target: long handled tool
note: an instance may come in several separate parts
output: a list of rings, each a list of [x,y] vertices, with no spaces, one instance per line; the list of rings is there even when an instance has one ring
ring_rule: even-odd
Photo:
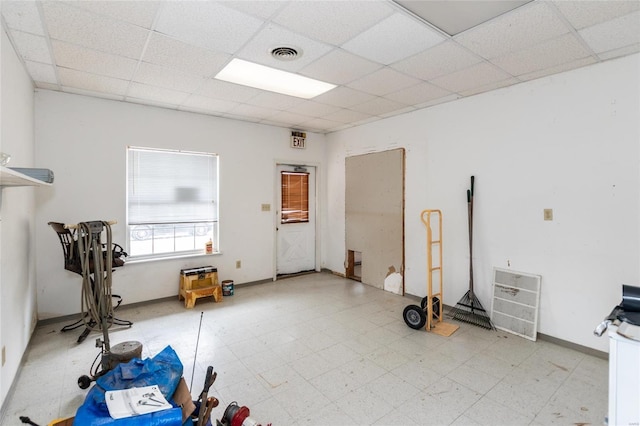
[[[471,187],[467,191],[468,220],[469,234],[469,289],[456,305],[452,309],[449,314],[452,318],[456,320],[485,328],[490,330],[494,329],[489,316],[474,293],[473,270],[473,210],[474,188],[475,178],[471,175]]]

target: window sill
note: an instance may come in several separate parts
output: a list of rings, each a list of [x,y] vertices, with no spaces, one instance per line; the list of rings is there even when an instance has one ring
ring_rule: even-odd
[[[174,255],[170,254],[165,256],[143,257],[144,256],[135,257],[131,257],[130,260],[126,260],[124,264],[134,264],[152,262],[168,260],[172,260],[192,258],[208,257],[220,255],[223,253],[221,252],[214,252],[209,254],[200,252],[202,253],[193,253],[178,255]]]

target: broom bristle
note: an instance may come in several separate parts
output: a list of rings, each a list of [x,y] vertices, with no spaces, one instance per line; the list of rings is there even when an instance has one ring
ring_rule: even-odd
[[[478,299],[469,290],[449,312],[448,315],[455,320],[468,323],[474,325],[491,330],[494,328],[489,316]]]

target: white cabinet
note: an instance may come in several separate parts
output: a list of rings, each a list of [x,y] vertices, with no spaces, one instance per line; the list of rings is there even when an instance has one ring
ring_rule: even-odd
[[[608,333],[610,343],[609,358],[609,381],[608,426],[640,425],[640,341],[629,339],[617,333],[617,327],[610,325]]]

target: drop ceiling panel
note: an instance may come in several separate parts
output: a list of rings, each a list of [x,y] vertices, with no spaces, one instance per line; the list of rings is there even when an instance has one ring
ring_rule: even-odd
[[[332,113],[328,114],[324,117],[325,119],[346,124],[349,123],[357,122],[368,119],[372,117],[371,115],[356,111],[347,109],[342,109]]]
[[[181,108],[185,108],[196,109],[200,111],[205,111],[221,113],[227,112],[239,105],[237,102],[228,101],[226,100],[214,99],[207,97],[196,95],[190,95],[181,106]]]
[[[288,109],[294,112],[311,117],[324,117],[337,111],[341,108],[336,106],[321,103],[310,100],[307,100],[297,105],[293,108]]]
[[[373,61],[387,65],[413,55],[445,40],[441,34],[421,24],[416,20],[400,13],[395,13],[342,45],[343,49]]]
[[[345,84],[371,73],[381,68],[381,65],[352,54],[341,49],[335,49],[304,68],[299,72],[303,75],[323,81],[335,84]],[[343,66],[348,63],[350,66]]]
[[[307,116],[296,112],[288,111],[280,111],[269,117],[269,121],[281,123],[290,123],[295,126],[308,121],[314,117]]]
[[[187,93],[182,92],[165,88],[157,87],[135,82],[131,82],[128,92],[126,93],[127,97],[149,100],[175,106],[180,105],[188,97]]]
[[[583,29],[579,33],[587,43],[595,52],[600,53],[632,45],[640,42],[640,11]]]
[[[441,88],[425,82],[426,83],[421,83],[396,92],[390,93],[384,96],[385,98],[407,105],[411,105],[422,104],[429,101],[447,96],[452,93]]]
[[[529,48],[508,54],[502,57],[496,58],[491,61],[493,63],[514,76],[518,76],[540,70],[557,66],[567,62],[572,62],[578,59],[587,57],[591,54],[575,36],[573,33],[569,33],[552,40],[547,41]]]
[[[63,3],[43,2],[44,14],[47,20],[47,26],[50,38],[65,41],[108,53],[135,59],[139,58],[149,33],[149,31],[134,25],[90,13],[84,10],[73,7]]]
[[[314,100],[319,102],[342,107],[347,108],[351,106],[369,101],[376,97],[373,95],[369,94],[342,86],[340,86],[314,98]]]
[[[96,14],[106,16],[127,22],[144,28],[151,29],[151,26],[160,6],[161,2],[157,1],[129,1],[125,0],[109,1],[98,1],[76,0],[68,3]]]
[[[600,1],[553,1],[554,5],[558,8],[575,29],[580,29],[607,21],[632,12],[640,10],[640,1],[634,0]]]
[[[0,7],[8,28],[15,29],[30,33],[36,35],[45,35],[39,13],[35,2],[31,1],[0,1]]]
[[[483,85],[475,86],[469,89],[460,91],[459,94],[462,96],[472,96],[477,94],[491,91],[517,84],[519,83],[519,80],[515,78],[508,78],[506,79],[488,83]]]
[[[58,66],[107,76],[121,79],[128,80],[132,77],[137,65],[137,61],[126,57],[113,55],[105,53],[60,41],[53,40],[52,45],[55,59]]]
[[[533,2],[461,34],[454,38],[458,43],[488,59],[499,56],[534,45],[550,38],[556,37],[570,30],[554,12],[551,7],[542,2]]]
[[[309,128],[313,131],[320,132],[324,132],[337,126],[343,124],[341,123],[321,118],[315,118],[308,121],[301,123],[304,128]]]
[[[263,92],[257,89],[213,79],[207,79],[199,89],[194,93],[213,98],[238,102],[245,102]]]
[[[631,54],[640,52],[640,42],[632,45],[617,49],[610,50],[606,52],[601,52],[596,56],[601,60],[606,60],[626,56]]]
[[[232,115],[246,117],[257,119],[267,119],[272,117],[276,112],[268,108],[260,107],[253,105],[241,104],[236,107],[230,110],[228,114]]]
[[[260,93],[246,101],[246,103],[257,106],[279,110],[285,110],[295,106],[297,106],[304,102],[304,100],[300,98],[272,92],[263,91],[259,91]]]
[[[458,93],[483,86],[510,78],[511,76],[505,72],[498,69],[494,66],[487,63],[481,63],[466,69],[432,80],[432,83],[449,91]]]
[[[60,79],[60,84],[63,86],[79,88],[95,92],[100,92],[120,95],[124,95],[127,89],[128,82],[124,80],[92,74],[75,70],[58,67],[57,72]]]
[[[362,78],[347,84],[351,88],[375,95],[381,96],[391,92],[395,92],[404,88],[415,85],[421,81],[389,68],[383,68]]]
[[[19,31],[12,31],[12,37],[17,49],[25,60],[51,64],[52,61],[46,39],[43,37]]]
[[[295,1],[289,3],[273,20],[278,23],[308,37],[338,46],[353,38],[394,12],[393,8],[385,2],[333,1]]]
[[[527,74],[522,75],[517,77],[519,80],[524,81],[532,80],[546,76],[563,72],[595,63],[596,59],[590,56],[585,58],[579,59],[574,61],[561,64],[554,67],[547,68]]]
[[[392,68],[421,79],[428,80],[466,68],[484,60],[473,53],[452,41],[447,41],[418,54],[393,64]]]
[[[329,45],[315,41],[286,29],[278,25],[271,24],[261,29],[252,40],[247,43],[237,54],[239,58],[271,67],[292,72],[298,71],[305,66],[328,52],[332,49]],[[298,58],[294,60],[279,60],[273,57],[270,53],[275,47],[291,47],[297,50],[299,54]]]
[[[252,16],[267,20],[273,17],[282,7],[288,3],[288,1],[272,0],[267,1],[261,0],[254,1],[250,0],[239,1],[227,2],[227,6]]]
[[[231,59],[231,55],[224,53],[216,52],[184,43],[180,41],[163,35],[158,33],[153,33],[150,38],[142,60],[151,63],[180,70],[188,73],[205,77],[212,77],[220,71]]]
[[[133,78],[133,81],[150,85],[188,93],[192,93],[204,83],[204,79],[195,75],[187,74],[177,70],[143,62],[139,66]]]
[[[187,2],[172,1],[164,3],[155,31],[171,36],[188,43],[201,47],[226,53],[234,53],[248,41],[258,30],[262,25],[262,21],[246,14],[224,6],[223,3],[206,1],[196,2]]]
[[[379,116],[390,112],[399,109],[405,108],[406,105],[390,100],[379,97],[377,97],[369,101],[356,105],[352,106],[349,108],[358,112],[375,116]]]
[[[52,65],[29,61],[25,61],[25,65],[29,73],[32,77],[35,82],[44,83],[57,84],[57,80],[54,68]]]

